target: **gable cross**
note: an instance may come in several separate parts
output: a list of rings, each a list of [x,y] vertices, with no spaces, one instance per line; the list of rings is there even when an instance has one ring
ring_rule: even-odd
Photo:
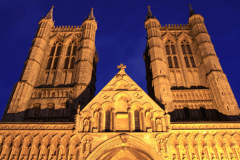
[[[123,72],[126,68],[126,65],[123,65],[122,63],[116,67],[120,70],[118,71],[123,70]]]

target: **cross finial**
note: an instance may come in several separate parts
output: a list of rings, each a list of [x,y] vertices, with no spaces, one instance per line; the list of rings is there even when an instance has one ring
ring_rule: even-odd
[[[126,65],[123,65],[122,63],[116,67],[120,70],[118,71],[123,70],[123,72],[126,68]]]

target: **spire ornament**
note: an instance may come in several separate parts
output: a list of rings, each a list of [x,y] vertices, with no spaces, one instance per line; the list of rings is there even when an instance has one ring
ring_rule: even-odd
[[[148,6],[148,12],[146,18],[147,21],[149,18],[154,18],[154,17],[150,9],[150,6]]]
[[[87,18],[87,20],[95,20],[95,18],[93,12],[93,8],[91,8],[91,10]]]
[[[123,65],[121,62],[121,64],[116,67],[120,70],[118,71],[125,71],[126,67],[126,65]]]
[[[194,10],[192,8],[190,3],[189,5],[189,9],[190,9],[189,13],[189,17],[190,17],[195,14],[196,14]]]
[[[53,10],[54,6],[53,5],[51,9],[45,17],[45,19],[49,19],[53,20]]]

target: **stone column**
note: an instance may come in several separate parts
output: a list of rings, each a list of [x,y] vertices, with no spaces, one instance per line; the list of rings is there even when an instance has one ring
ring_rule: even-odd
[[[155,132],[156,132],[156,118],[154,117],[151,118],[152,127],[152,131]]]
[[[100,120],[99,127],[99,131],[101,132],[105,130],[105,111],[102,109],[100,109],[99,114],[100,112],[100,117],[99,122]]]
[[[130,108],[128,108],[129,124],[129,130],[132,132],[134,129],[133,122],[134,124],[133,114],[133,110]]]
[[[89,121],[90,125],[89,123],[89,132],[92,132],[93,124],[92,120],[93,122],[93,118],[90,118]]]
[[[142,130],[142,131],[146,132],[146,125],[145,112],[144,108],[141,108],[140,111],[141,116],[141,120],[142,124],[141,122]]]
[[[116,130],[116,110],[114,107],[112,110],[111,116],[112,114],[112,126],[111,124],[112,128],[112,131],[115,132]]]
[[[240,157],[236,147],[236,144],[233,144],[229,147],[231,147],[235,154],[237,159],[240,159]]]

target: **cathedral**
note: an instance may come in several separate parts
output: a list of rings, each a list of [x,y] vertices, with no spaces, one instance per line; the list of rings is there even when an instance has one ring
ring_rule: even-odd
[[[226,76],[223,71],[204,22],[204,18],[199,14],[195,13],[190,4],[190,11],[188,24],[161,25],[159,21],[152,13],[149,6],[145,22],[145,27],[147,34],[146,48],[143,57],[145,62],[146,72],[147,93],[135,83],[128,74],[125,64],[116,64],[116,74],[96,96],[95,94],[96,70],[99,57],[95,45],[95,39],[97,24],[92,8],[88,16],[80,26],[55,26],[53,19],[53,6],[46,16],[41,19],[21,75],[19,80],[14,86],[0,124],[0,160],[7,160],[240,160],[240,110]]]

